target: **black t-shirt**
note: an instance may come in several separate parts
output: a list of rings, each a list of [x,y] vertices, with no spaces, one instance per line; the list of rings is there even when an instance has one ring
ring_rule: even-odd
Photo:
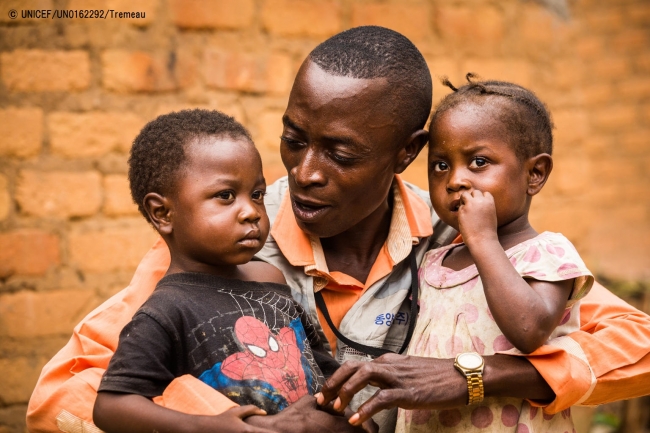
[[[160,395],[174,378],[187,374],[193,375],[239,404],[253,404],[273,415],[304,395],[318,393],[324,381],[323,375],[330,376],[339,365],[327,352],[301,306],[293,300],[288,286],[270,283],[247,282],[198,273],[180,273],[163,277],[150,297],[121,332],[118,347],[103,378],[98,391],[110,391],[141,395],[150,398]]]

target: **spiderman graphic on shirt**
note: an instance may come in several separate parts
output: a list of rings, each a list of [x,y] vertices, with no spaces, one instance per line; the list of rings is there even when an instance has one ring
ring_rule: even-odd
[[[303,396],[311,393],[313,378],[309,363],[303,354],[306,335],[299,317],[295,319],[286,327],[281,328],[277,334],[272,333],[268,326],[253,316],[242,316],[236,322],[234,328],[235,337],[242,351],[229,356],[222,362],[203,372],[198,378],[240,404],[254,404],[271,414],[280,411]]]

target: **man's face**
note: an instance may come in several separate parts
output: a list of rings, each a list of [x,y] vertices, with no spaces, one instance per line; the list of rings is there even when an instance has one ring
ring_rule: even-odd
[[[283,119],[284,126],[281,143],[281,157],[287,170],[292,207],[299,227],[307,233],[324,238],[340,234],[354,227],[380,208],[387,198],[398,163],[400,146],[399,112],[392,101],[389,83],[384,78],[360,79],[331,75],[307,59],[301,68],[294,83]]]

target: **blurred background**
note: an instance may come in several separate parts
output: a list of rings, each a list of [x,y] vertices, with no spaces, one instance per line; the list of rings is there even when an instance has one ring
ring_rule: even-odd
[[[23,432],[26,404],[43,365],[66,343],[74,325],[96,306],[129,283],[132,273],[156,236],[131,203],[126,176],[129,145],[142,126],[159,114],[191,107],[218,109],[234,116],[250,129],[263,157],[267,183],[285,174],[279,155],[281,120],[295,73],[308,53],[325,38],[353,26],[372,24],[393,28],[409,37],[423,53],[434,76],[434,102],[447,93],[436,77],[446,75],[457,85],[470,70],[482,77],[509,80],[531,88],[550,106],[555,124],[555,168],[546,189],[533,202],[532,221],[537,230],[561,231],[573,242],[598,279],[637,308],[650,311],[650,0],[545,0],[400,0],[144,0],[137,3],[125,0],[1,0],[0,5],[0,433]],[[649,432],[650,403],[645,398],[575,412],[580,432]],[[142,13],[145,18],[22,18],[24,10],[69,10],[92,9]],[[405,179],[427,188],[424,154],[405,173]]]

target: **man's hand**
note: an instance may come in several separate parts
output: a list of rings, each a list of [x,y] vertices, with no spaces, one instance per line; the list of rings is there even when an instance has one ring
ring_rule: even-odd
[[[455,372],[452,359],[441,359],[406,356],[394,354],[386,354],[370,362],[345,362],[326,383],[321,393],[317,398],[320,405],[326,405],[334,400],[334,409],[341,411],[348,405],[354,395],[368,385],[382,388],[357,409],[357,414],[352,416],[349,421],[354,425],[359,425],[382,410],[398,406],[405,409],[446,409],[465,405],[467,401],[467,382],[461,375]]]
[[[488,192],[484,193],[478,190],[474,190],[470,192],[465,191],[461,194],[460,201],[460,206],[458,210],[458,219],[459,229],[464,241],[468,246],[478,240],[489,238],[492,240],[497,240],[497,218],[496,209],[493,196]]]
[[[278,432],[295,433],[327,433],[331,432],[350,433],[364,433],[363,429],[354,426],[349,423],[346,417],[339,415],[333,415],[323,410],[319,409],[313,396],[305,396],[300,399],[276,415],[258,416],[253,416],[246,419],[246,423],[255,426]]]

